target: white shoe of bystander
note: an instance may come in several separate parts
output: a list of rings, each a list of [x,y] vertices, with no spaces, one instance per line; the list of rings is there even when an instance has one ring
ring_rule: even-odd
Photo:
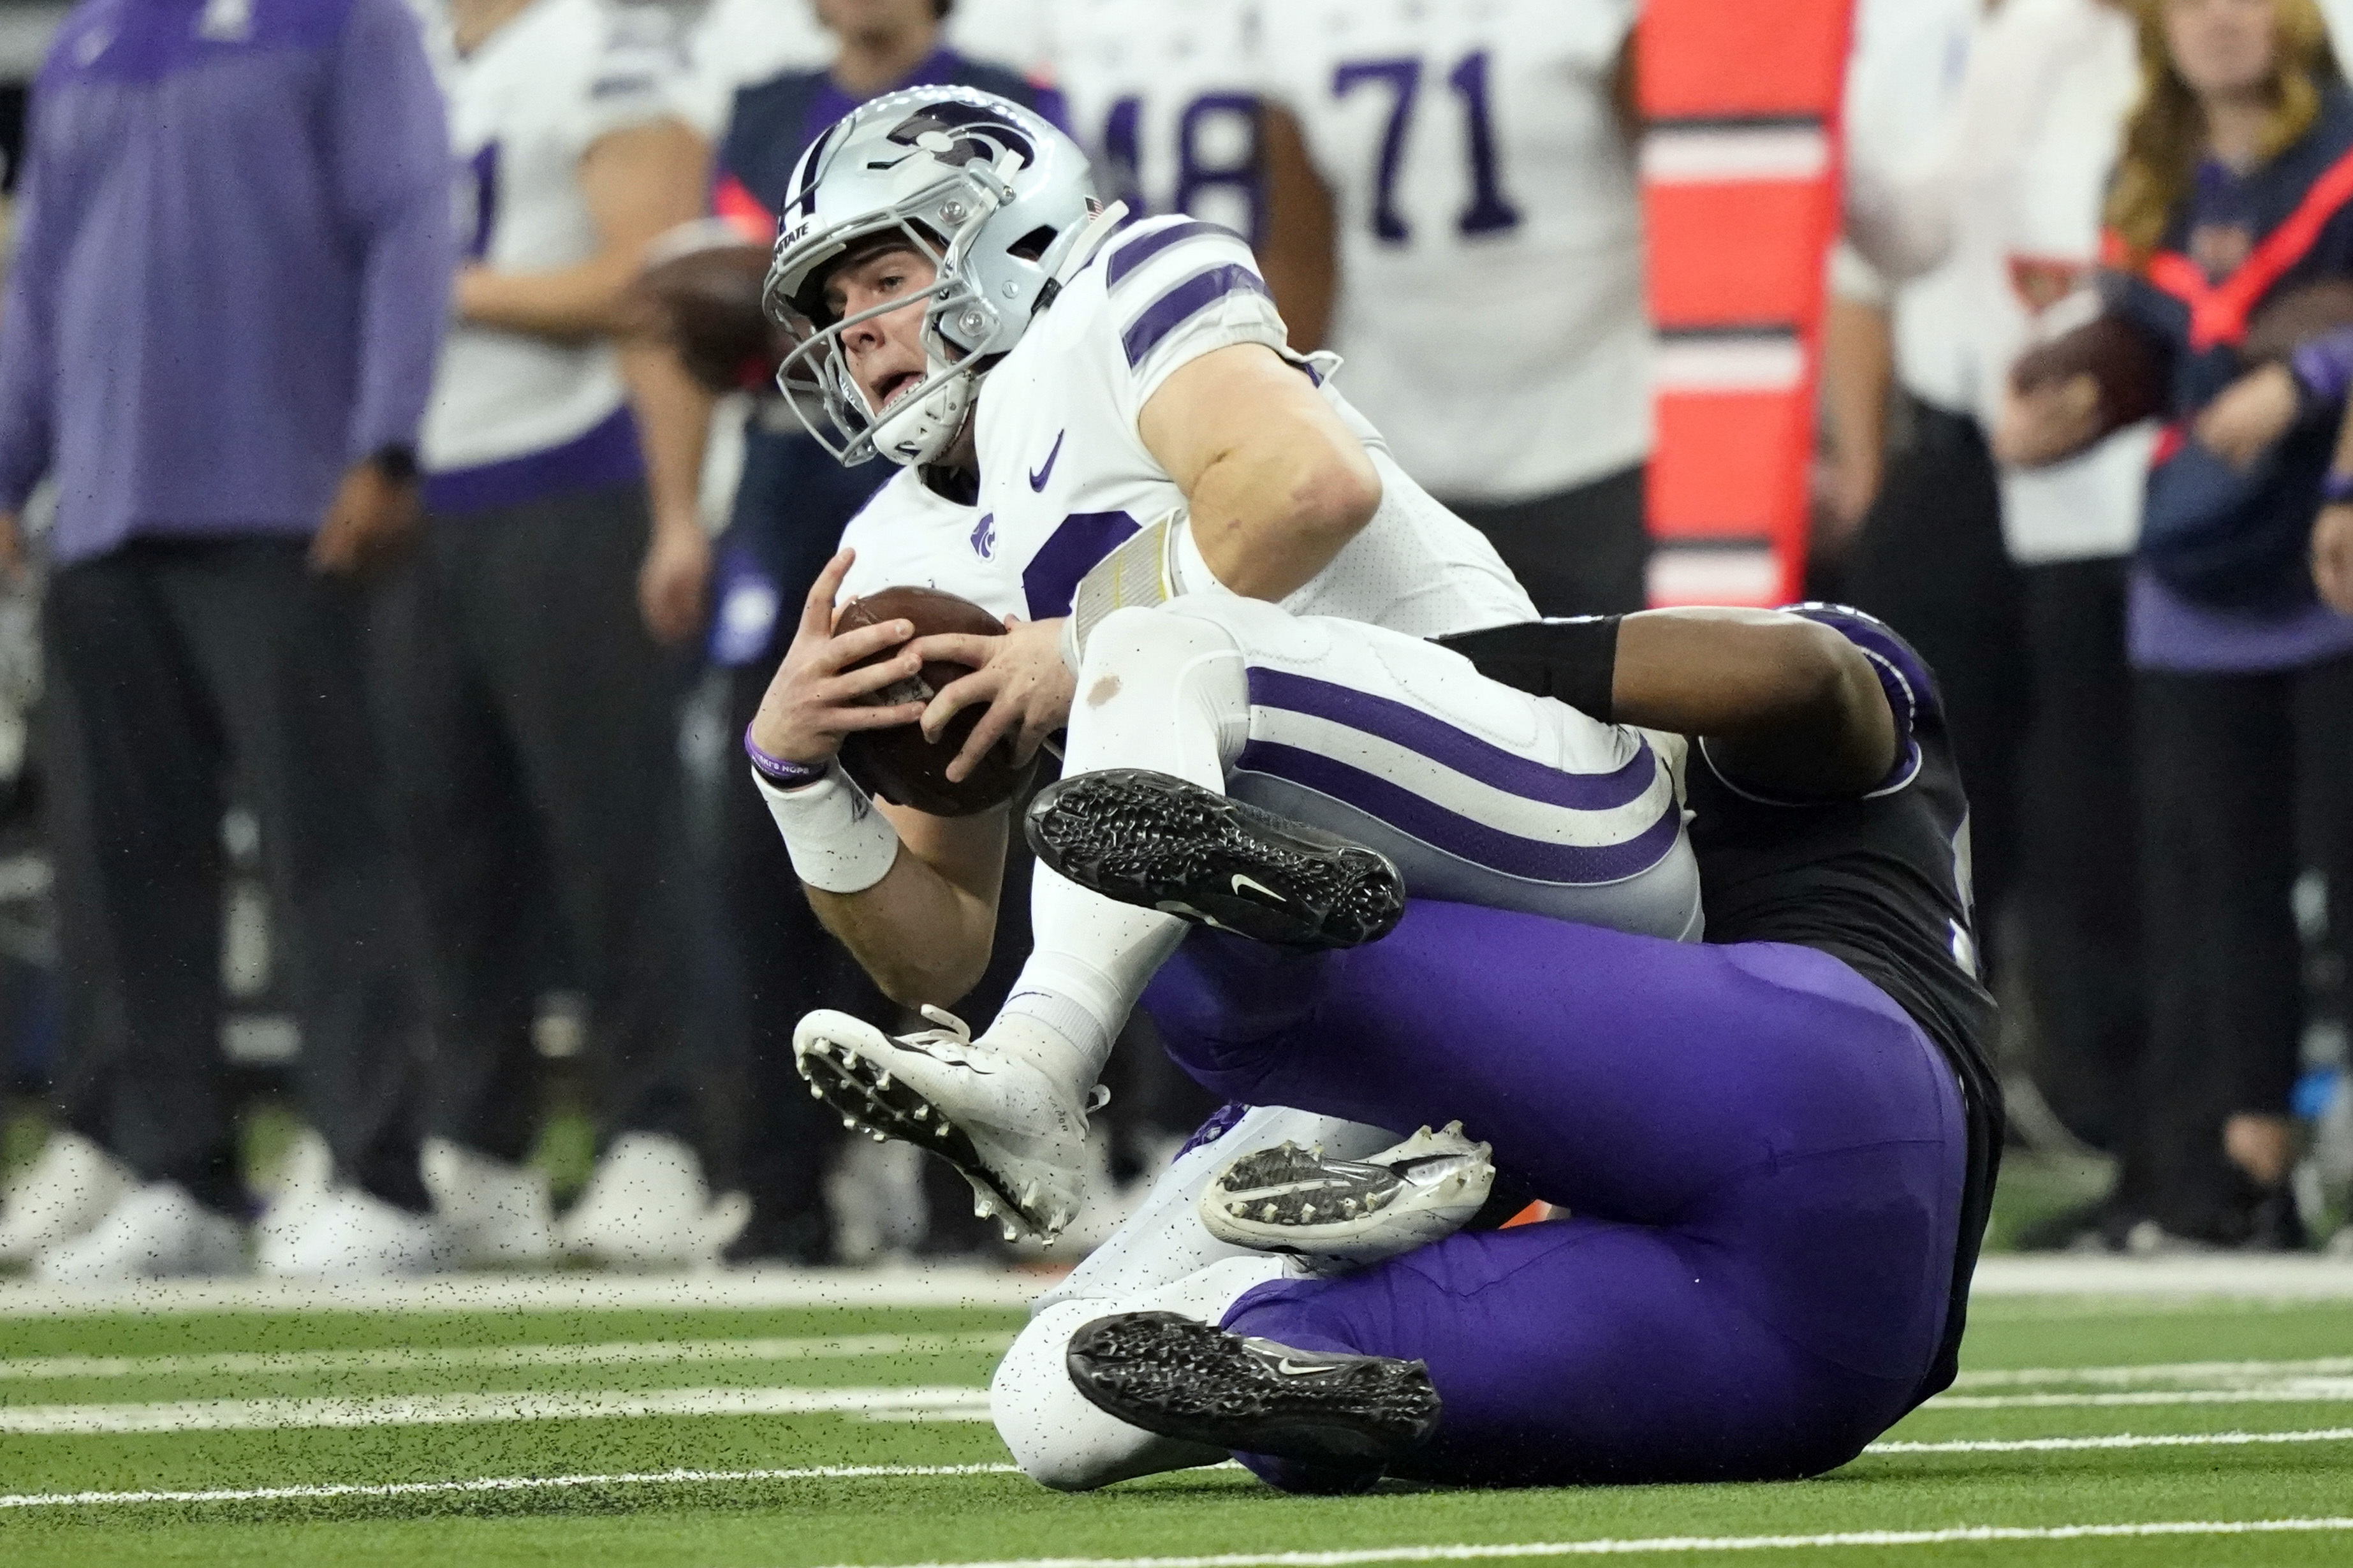
[[[271,1237],[258,1259],[265,1275],[339,1284],[417,1277],[449,1268],[455,1253],[448,1228],[433,1215],[413,1214],[354,1186],[338,1186],[318,1204],[300,1228]]]
[[[545,1264],[556,1252],[548,1178],[537,1168],[502,1162],[444,1138],[435,1137],[425,1141],[421,1160],[422,1178],[434,1201],[436,1213],[448,1229],[459,1268],[512,1268]]]
[[[712,1268],[751,1217],[750,1199],[739,1192],[711,1195],[697,1153],[681,1141],[661,1134],[631,1131],[617,1138],[605,1152],[580,1199],[558,1222],[557,1236],[565,1253],[623,1268]]]
[[[27,1263],[43,1250],[71,1240],[92,1228],[134,1188],[135,1179],[130,1171],[94,1141],[62,1129],[50,1134],[37,1158],[13,1184],[0,1216],[0,1263]]]
[[[93,1286],[126,1283],[142,1279],[242,1273],[245,1268],[241,1226],[202,1206],[177,1183],[158,1182],[134,1187],[84,1235],[42,1250],[34,1260],[35,1276],[47,1283]]]

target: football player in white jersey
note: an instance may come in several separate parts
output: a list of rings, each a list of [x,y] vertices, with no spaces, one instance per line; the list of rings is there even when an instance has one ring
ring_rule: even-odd
[[[1378,934],[1403,902],[1396,872],[1378,857],[1265,835],[1265,818],[1222,794],[1257,795],[1316,826],[1342,828],[1394,853],[1417,890],[1688,937],[1697,927],[1696,884],[1667,765],[1641,736],[1490,683],[1421,637],[1527,618],[1528,603],[1481,536],[1427,497],[1313,363],[1294,356],[1245,245],[1216,226],[1171,216],[1112,233],[1119,214],[1096,212],[1078,148],[1032,113],[969,89],[922,89],[871,101],[823,135],[797,171],[768,289],[773,310],[806,338],[784,371],[817,435],[849,461],[880,452],[906,466],[809,597],[800,632],[745,740],[797,867],[824,918],[895,997],[933,1006],[941,1032],[898,1040],[841,1014],[812,1014],[796,1037],[805,1074],[839,1110],[949,1155],[1008,1228],[1051,1237],[1072,1216],[1088,1089],[1138,994],[1194,917],[1271,930],[1302,945],[1344,945]],[[962,994],[987,958],[1005,820],[875,810],[834,760],[844,733],[920,719],[930,732],[976,702],[989,705],[950,777],[1004,738],[1026,755],[1067,721],[1069,790],[1138,766],[1187,781],[1182,799],[1142,789],[1134,812],[1208,809],[1232,827],[1231,887],[1195,888],[1177,872],[1145,874],[1133,909],[1043,872],[1032,900],[1036,950],[997,1023],[976,1041],[935,1005]],[[929,637],[858,672],[844,666],[909,638],[906,622],[831,636],[833,601],[845,581],[871,588],[924,582],[1013,614],[1004,637]],[[864,706],[861,699],[919,668],[924,654],[976,668],[928,705]],[[905,526],[892,493],[920,483],[977,505],[971,527]],[[902,1102],[877,1110],[876,1084]]]
[[[1284,0],[1261,8],[1258,56],[1269,112],[1270,279],[1302,345],[1332,347],[1347,358],[1352,397],[1387,435],[1402,468],[1490,537],[1546,616],[1639,610],[1644,595],[1643,468],[1652,441],[1640,209],[1631,146],[1628,52],[1635,0]]]
[[[652,238],[701,209],[708,153],[679,108],[680,65],[665,16],[587,0],[453,0],[454,60],[447,75],[465,256],[423,433],[425,538],[385,596],[380,655],[394,776],[427,903],[438,1005],[426,1179],[467,1260],[509,1263],[547,1254],[552,1241],[545,1182],[522,1164],[535,1132],[530,1018],[541,979],[536,917],[551,902],[560,911],[592,1005],[591,1047],[609,1070],[599,1173],[565,1224],[574,1248],[615,1261],[685,1263],[714,1254],[738,1205],[713,1206],[691,1144],[699,1129],[681,998],[691,965],[663,903],[665,845],[652,829],[674,797],[676,665],[663,648],[700,630],[709,549],[696,516],[694,461],[705,403],[666,356],[617,346],[625,293]]]
[[[1260,144],[1252,49],[1257,7],[1254,0],[1198,0],[1175,6],[1155,0],[1042,0],[1043,32],[1054,80],[1064,95],[1071,131],[1094,161],[1096,183],[1103,199],[1124,201],[1135,218],[1181,213],[1221,224],[1258,246],[1263,238]]]

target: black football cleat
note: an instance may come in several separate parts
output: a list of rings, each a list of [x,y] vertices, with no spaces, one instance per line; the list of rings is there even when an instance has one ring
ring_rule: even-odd
[[[1115,769],[1077,774],[1049,785],[1033,799],[1025,819],[1025,837],[1039,858],[1059,874],[1102,895],[1276,945],[1306,951],[1355,947],[1387,935],[1403,913],[1406,894],[1401,877],[1388,857],[1345,838],[1289,820],[1176,777],[1146,770]]]
[[[1440,1419],[1440,1400],[1422,1362],[1294,1350],[1266,1340],[1246,1337],[1174,1312],[1129,1312],[1090,1321],[1072,1334],[1065,1362],[1073,1384],[1089,1401],[1124,1422],[1162,1435],[1228,1449],[1356,1471],[1379,1468],[1409,1455],[1430,1438]]]

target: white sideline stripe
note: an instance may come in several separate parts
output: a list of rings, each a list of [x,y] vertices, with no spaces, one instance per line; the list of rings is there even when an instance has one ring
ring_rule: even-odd
[[[2198,1297],[2320,1300],[2353,1299],[2353,1261],[2316,1255],[2263,1257],[2214,1256],[2153,1258],[2014,1255],[1983,1257],[1972,1278],[1972,1299],[2024,1296],[2097,1296],[2126,1299]]]
[[[2038,1394],[1999,1395],[1936,1395],[1922,1407],[1930,1410],[1982,1410],[2137,1407],[2253,1403],[2337,1403],[2353,1401],[2353,1378],[2288,1380],[2276,1384],[2222,1389],[2174,1389],[2090,1394]]]
[[[64,1287],[25,1281],[0,1282],[0,1318],[61,1318],[135,1312],[145,1316],[209,1312],[409,1312],[750,1310],[849,1306],[1019,1309],[1053,1283],[1054,1276],[962,1263],[876,1269],[758,1268],[671,1275],[477,1274],[351,1286],[261,1279],[149,1281],[121,1287]],[[2353,1300],[2353,1262],[2326,1257],[2110,1258],[1995,1255],[1982,1258],[1974,1277],[1973,1299],[2099,1297],[2092,1313],[2179,1310],[2179,1303],[2200,1300],[2267,1302]],[[1778,573],[1769,551],[1735,553],[1752,563],[1757,592],[1769,597]],[[1698,566],[1713,552],[1679,550],[1668,540],[1658,553]],[[2014,1310],[2000,1313],[2001,1321],[2021,1321]]]
[[[1977,1526],[1929,1531],[1852,1531],[1809,1535],[1658,1537],[1518,1543],[1423,1545],[1331,1552],[1247,1552],[1191,1556],[1078,1557],[925,1563],[904,1568],[1338,1568],[1363,1563],[1847,1547],[1882,1547],[2001,1542],[2038,1542],[2107,1538],[2232,1535],[2353,1531],[2353,1517],[2221,1521],[2179,1521],[2030,1527]]]
[[[1053,1282],[1056,1276],[966,1264],[867,1269],[765,1267],[675,1274],[465,1274],[357,1285],[256,1279],[144,1281],[124,1286],[75,1287],[26,1282],[0,1283],[0,1318],[50,1318],[125,1313],[259,1312],[289,1313],[325,1311],[442,1313],[491,1311],[754,1310],[832,1307],[1019,1309]]]
[[[320,1484],[248,1489],[0,1494],[0,1509],[381,1498],[629,1485],[756,1483],[796,1479],[1019,1475],[1017,1465],[1000,1463],[940,1466],[830,1466],[786,1469],[692,1470],[534,1478],[520,1477],[385,1484]],[[2314,1431],[2074,1437],[1930,1443],[1879,1443],[1866,1453],[1909,1454],[2084,1450],[2166,1447],[2230,1446],[2353,1441],[2353,1427]],[[1210,1468],[1236,1468],[1229,1462]]]
[[[110,1357],[63,1355],[0,1359],[0,1380],[311,1373],[729,1363],[764,1363],[1000,1351],[1012,1342],[1009,1331],[927,1335],[891,1334],[524,1345],[446,1349],[185,1353]]]
[[[14,1494],[0,1494],[0,1509],[164,1503],[196,1503],[385,1498],[475,1493],[495,1493],[615,1486],[751,1483],[809,1479],[945,1477],[1019,1473],[1018,1465],[1002,1463],[940,1466],[828,1466],[777,1469],[728,1470],[674,1469],[670,1471],[496,1478],[407,1483],[301,1485],[272,1488]]]
[[[284,1430],[662,1416],[861,1415],[914,1410],[975,1412],[986,1419],[987,1390],[963,1386],[834,1388],[691,1388],[640,1392],[458,1394],[372,1398],[298,1398],[0,1406],[0,1433],[18,1435],[74,1435],[212,1430]]]
[[[1870,1445],[1865,1453],[1905,1455],[1927,1454],[2084,1451],[2156,1447],[2218,1447],[2353,1441],[2353,1426],[2315,1430],[2263,1433],[2238,1431],[2209,1434],[2116,1435],[2101,1436],[1942,1441],[1938,1442],[1883,1441]]]
[[[2139,1383],[2203,1381],[2353,1374],[2353,1356],[2298,1361],[2249,1361],[2110,1365],[2072,1368],[1989,1369],[1961,1372],[1952,1386],[1957,1390],[2055,1384],[2130,1384]]]

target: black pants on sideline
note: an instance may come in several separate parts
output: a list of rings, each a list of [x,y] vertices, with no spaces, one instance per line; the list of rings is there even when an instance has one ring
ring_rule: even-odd
[[[1943,694],[1957,762],[1970,804],[1972,861],[1982,951],[1987,951],[2011,889],[2018,862],[2015,776],[2029,698],[2019,569],[2009,559],[2001,534],[1999,487],[1991,457],[1973,420],[1915,402],[1911,409],[1911,438],[1888,464],[1884,482],[1856,537],[1848,565],[1847,590],[1854,605],[1886,622],[1912,643],[1936,673]]]
[[[2145,1041],[2148,1012],[2141,948],[2133,724],[2133,679],[2126,660],[2126,559],[2113,557],[2023,566],[2023,626],[2031,687],[2031,714],[2018,770],[2021,969],[2036,1019],[2033,1079],[2054,1111],[2076,1134],[2107,1149],[2117,1147],[2120,1106],[2130,1096]]]
[[[386,1200],[417,1210],[427,1205],[417,1165],[414,1077],[425,1046],[417,900],[396,850],[367,702],[363,590],[309,572],[305,540],[248,538],[140,542],[57,571],[48,584],[44,614],[50,843],[58,875],[61,952],[70,1020],[57,1077],[68,1122],[113,1151],[143,1179],[178,1181],[210,1207],[237,1213],[245,1202],[221,1054],[222,819],[232,765],[259,815],[276,939],[287,959],[302,1043],[296,1071],[304,1113],[332,1147],[340,1173]]]
[[[2353,656],[2295,670],[2245,674],[2137,672],[2136,714],[2141,770],[2143,890],[2151,1026],[2140,1086],[2138,1123],[2127,1143],[2116,1198],[2125,1208],[2152,1215],[2177,1234],[2233,1242],[2244,1193],[2221,1149],[2221,1124],[2233,1112],[2287,1115],[2305,1016],[2301,948],[2291,906],[2291,888],[2304,854],[2315,857],[2340,909],[2353,883],[2353,814],[2345,810],[2347,775],[2353,773]],[[2306,801],[2327,803],[2299,832]]]
[[[518,507],[427,518],[423,544],[386,591],[378,643],[384,720],[405,826],[415,847],[429,916],[436,1036],[428,1115],[432,1131],[502,1161],[521,1160],[537,1131],[536,1059],[531,1030],[537,996],[564,959],[589,1003],[589,1059],[598,1075],[602,1138],[633,1131],[661,1132],[700,1145],[699,1076],[685,1021],[693,990],[684,940],[678,710],[683,661],[654,642],[641,622],[635,588],[650,524],[641,485],[557,496]]]
[[[1646,465],[1639,464],[1562,491],[1509,504],[1448,500],[1450,508],[1484,533],[1527,591],[1540,615],[1550,616],[1630,613],[1644,608],[1650,545],[1645,524]]]

